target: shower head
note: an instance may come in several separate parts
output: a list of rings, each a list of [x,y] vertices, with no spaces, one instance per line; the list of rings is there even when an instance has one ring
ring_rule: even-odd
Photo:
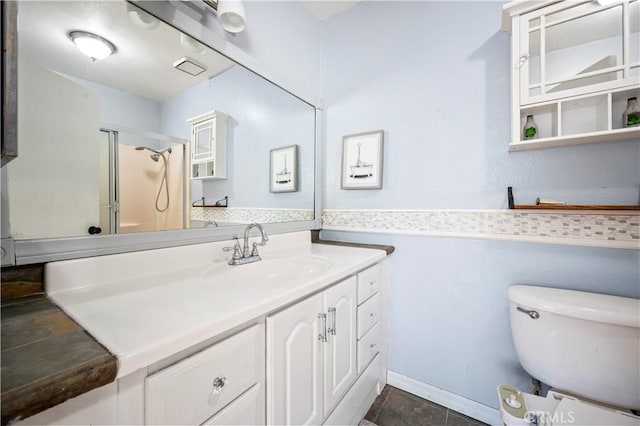
[[[164,160],[166,160],[163,153],[167,152],[171,155],[172,150],[170,147],[165,149],[161,151],[157,151],[148,147],[144,146],[136,146],[135,149],[140,151],[145,150],[151,151],[153,153],[150,157],[153,161],[158,162],[161,155]]]

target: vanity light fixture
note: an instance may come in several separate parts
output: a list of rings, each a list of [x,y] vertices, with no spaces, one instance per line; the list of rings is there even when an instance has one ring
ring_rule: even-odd
[[[115,45],[108,40],[95,34],[83,31],[70,31],[68,36],[80,51],[90,58],[93,61],[106,58],[117,51]]]
[[[205,46],[201,43],[193,38],[183,33],[180,33],[180,44],[186,49],[194,53],[201,54],[205,52]]]
[[[231,33],[238,33],[244,30],[246,25],[245,18],[245,11],[244,6],[241,0],[217,0],[217,13],[218,19],[222,27],[227,31]]]
[[[158,19],[146,12],[141,9],[130,3],[126,3],[126,8],[129,18],[133,23],[139,27],[144,29],[151,30],[155,29],[159,24],[159,19]]]

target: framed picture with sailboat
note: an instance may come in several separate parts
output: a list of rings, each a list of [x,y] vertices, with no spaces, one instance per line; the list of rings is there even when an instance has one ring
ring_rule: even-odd
[[[292,145],[284,147],[272,149],[270,152],[270,192],[276,193],[283,192],[296,192],[298,189],[298,145]]]
[[[341,189],[382,189],[383,152],[384,134],[384,130],[375,131],[343,136],[342,165],[342,172]]]

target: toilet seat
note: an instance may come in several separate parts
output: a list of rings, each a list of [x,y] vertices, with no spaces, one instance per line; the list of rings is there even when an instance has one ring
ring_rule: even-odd
[[[520,392],[517,388],[507,385],[500,385],[497,390],[501,403],[501,412],[503,423],[508,426],[527,425],[535,423],[539,426],[561,426],[565,425],[584,426],[640,426],[640,417],[636,416],[629,412],[622,411],[588,402],[583,401],[573,396],[566,395],[555,391],[549,391],[545,397]],[[513,407],[514,402],[523,406],[515,411]]]

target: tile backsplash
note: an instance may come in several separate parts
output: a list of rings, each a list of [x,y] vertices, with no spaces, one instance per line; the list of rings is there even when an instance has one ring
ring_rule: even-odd
[[[283,222],[307,220],[314,220],[314,213],[313,209],[295,209],[241,208],[235,207],[223,208],[201,207],[194,207],[191,211],[191,219],[196,220],[207,221],[212,220],[217,222],[248,223],[256,222],[263,223]]]
[[[512,210],[324,210],[323,215],[323,229],[352,231],[453,236],[474,238],[507,239],[564,244],[622,248],[640,249],[640,214],[635,212],[592,212],[586,213],[577,211],[547,212]]]

